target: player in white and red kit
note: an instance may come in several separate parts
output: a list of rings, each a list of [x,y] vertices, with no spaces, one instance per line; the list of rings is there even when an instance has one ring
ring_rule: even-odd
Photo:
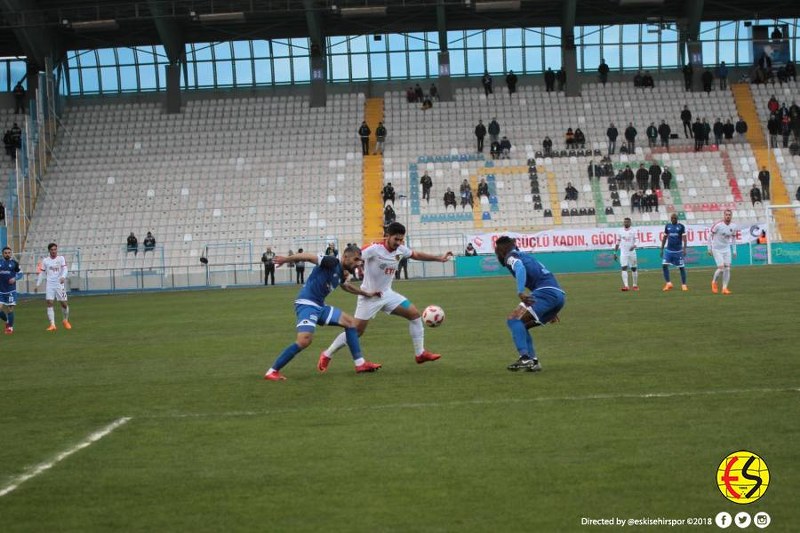
[[[730,277],[730,269],[732,260],[732,256],[736,258],[736,240],[738,229],[736,225],[731,222],[732,218],[732,214],[731,210],[724,210],[723,220],[719,221],[712,225],[709,233],[708,254],[714,257],[717,268],[712,278],[711,287],[712,293],[719,293],[717,281],[721,273],[722,276],[722,294],[731,294],[728,288]]]
[[[637,241],[636,230],[631,227],[631,219],[626,217],[623,222],[623,227],[619,230],[614,250],[614,259],[617,260],[617,251],[619,251],[619,259],[623,284],[622,291],[629,291],[628,272],[629,266],[632,273],[633,290],[638,292],[638,268],[636,250],[636,245]]]
[[[49,326],[46,331],[54,331],[57,329],[55,325],[55,315],[53,305],[54,300],[58,300],[61,305],[63,318],[62,323],[66,330],[72,329],[69,319],[69,309],[67,301],[67,295],[65,283],[68,272],[65,257],[58,255],[58,245],[52,242],[48,246],[49,255],[41,260],[39,274],[36,285],[35,291],[37,292],[42,281],[46,278],[46,292],[47,314],[49,321]]]
[[[406,229],[401,223],[393,222],[386,227],[384,238],[384,242],[369,245],[362,250],[364,277],[361,288],[364,292],[379,293],[378,297],[367,298],[359,296],[354,316],[359,336],[363,334],[369,322],[380,310],[387,314],[401,316],[409,321],[409,329],[415,352],[415,360],[419,364],[440,359],[440,355],[424,350],[424,328],[419,310],[408,299],[392,290],[392,283],[400,261],[404,258],[410,258],[415,260],[445,262],[454,255],[449,251],[439,256],[411,250],[404,243]],[[318,370],[325,373],[334,353],[346,344],[345,334],[340,334],[327,349],[320,354]]]

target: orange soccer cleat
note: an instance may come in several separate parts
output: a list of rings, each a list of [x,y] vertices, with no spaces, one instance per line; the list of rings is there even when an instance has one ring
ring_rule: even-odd
[[[712,281],[711,284],[711,292],[715,294],[717,294],[719,291],[717,283],[714,281]]]
[[[429,352],[429,351],[425,350],[419,355],[415,357],[416,363],[418,364],[422,364],[429,361],[434,361],[439,359],[442,355]]]
[[[383,366],[381,364],[365,361],[364,363],[355,367],[355,373],[364,373],[375,372]]]
[[[264,377],[265,380],[274,381],[279,381],[286,380],[286,377],[283,375],[278,371],[274,371],[272,372],[268,372]]]
[[[317,370],[322,373],[326,372],[331,361],[331,358],[323,354],[325,353],[320,353],[317,366]]]
[[[47,331],[56,331],[57,329],[54,323],[51,323],[47,329]]]
[[[69,321],[65,319],[62,322],[63,325],[65,329],[70,330],[72,329],[72,327]]]
[[[622,292],[626,292],[630,290],[628,286],[623,286],[621,289]]]
[[[681,290],[685,292],[689,290],[688,286],[686,284],[682,284],[681,286]]]
[[[733,293],[728,289],[726,288],[723,288],[722,293],[724,295],[729,295]]]
[[[665,292],[672,290],[673,286],[674,285],[670,282],[667,282],[663,288],[662,291]]]

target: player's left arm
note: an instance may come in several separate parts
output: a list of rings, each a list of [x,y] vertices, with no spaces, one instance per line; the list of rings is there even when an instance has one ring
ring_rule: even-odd
[[[310,253],[304,253],[300,254],[293,254],[289,256],[274,256],[273,261],[276,266],[280,266],[286,263],[295,263],[303,261],[306,262],[310,262],[316,265],[319,264],[319,259],[318,255]]]
[[[448,261],[449,259],[453,257],[453,253],[449,251],[441,255],[435,255],[417,251],[413,251],[410,258],[421,261],[444,262]]]
[[[65,259],[62,258],[63,262],[61,266],[61,269],[59,277],[59,282],[64,285],[67,276],[68,274],[68,270]]]
[[[512,257],[511,265],[517,285],[517,293],[521,302],[528,306],[531,306],[535,303],[532,294],[526,293],[526,288],[527,272],[521,260]]]
[[[683,248],[683,256],[685,257],[687,254],[687,242],[688,244],[686,233],[685,235],[685,231],[682,236]]]
[[[351,284],[349,281],[344,282],[339,286],[346,292],[356,295],[363,296],[368,298],[379,297],[383,294],[379,291],[373,291],[375,292],[361,290],[361,288]]]

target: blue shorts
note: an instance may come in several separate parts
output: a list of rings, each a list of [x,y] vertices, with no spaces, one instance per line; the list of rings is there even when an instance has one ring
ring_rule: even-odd
[[[544,325],[548,323],[556,317],[558,313],[563,307],[565,303],[565,293],[555,289],[544,288],[533,291],[534,303],[532,307],[526,305],[526,308],[533,316],[537,323],[534,325]]]
[[[8,306],[15,306],[17,298],[17,291],[12,291],[8,293],[4,293],[0,294],[0,304]]]
[[[672,265],[678,267],[685,267],[683,251],[678,251],[664,250],[663,262],[661,263],[664,265]]]
[[[317,325],[339,325],[339,321],[342,312],[337,308],[329,306],[318,307],[304,304],[295,304],[295,308],[297,319],[296,328],[298,332],[314,332]]]

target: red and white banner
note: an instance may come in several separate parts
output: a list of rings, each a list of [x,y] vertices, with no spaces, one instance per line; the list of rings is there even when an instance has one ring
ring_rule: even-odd
[[[578,228],[546,230],[534,233],[518,233],[512,232],[473,234],[467,234],[468,242],[471,242],[479,254],[493,254],[495,242],[500,236],[506,235],[515,238],[518,247],[524,251],[554,252],[611,249],[616,245],[619,228]],[[634,226],[637,232],[637,246],[641,248],[660,247],[664,226]],[[755,242],[762,231],[766,229],[766,225],[755,222],[738,223],[737,244]],[[707,246],[710,227],[705,225],[685,225],[688,247]]]

